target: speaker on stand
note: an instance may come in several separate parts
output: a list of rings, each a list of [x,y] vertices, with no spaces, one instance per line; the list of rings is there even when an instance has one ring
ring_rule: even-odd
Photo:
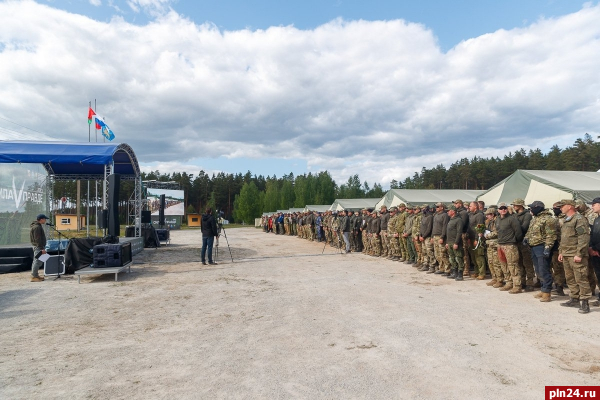
[[[160,194],[160,199],[159,218],[159,224],[160,228],[163,228],[165,224],[165,213],[164,215],[166,203],[165,195],[163,193],[161,196]]]
[[[120,174],[111,174],[108,178],[108,183],[109,187],[108,192],[108,235],[118,237],[120,233],[119,213],[118,206],[120,186]]]

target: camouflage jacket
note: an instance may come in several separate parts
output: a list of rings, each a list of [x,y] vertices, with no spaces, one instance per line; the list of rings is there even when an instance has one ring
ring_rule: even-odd
[[[589,231],[590,231],[587,219],[577,212],[570,217],[565,218],[561,228],[561,240],[559,250],[559,254],[566,256],[575,256],[586,257],[588,254],[588,248],[590,236]]]
[[[396,214],[398,217],[398,221],[396,225],[396,232],[401,235],[403,234],[408,214],[407,210],[403,212],[399,212]]]
[[[422,212],[420,212],[414,216],[411,234],[412,234],[413,238],[418,238],[420,234],[420,228],[422,217]]]
[[[495,217],[491,220],[487,220],[487,218],[485,223],[486,227],[486,230],[490,232],[485,235],[488,244],[497,244],[498,234],[496,226],[496,217]]]
[[[397,233],[396,229],[399,217],[399,216],[400,215],[396,214],[390,218],[388,222],[388,235],[393,237],[394,233]]]
[[[412,229],[414,222],[415,215],[413,214],[408,214],[405,221],[405,225],[404,227],[403,234],[407,234],[408,236],[412,235]]]
[[[530,221],[529,227],[525,235],[525,239],[527,239],[530,247],[532,247],[544,244],[545,248],[552,248],[557,238],[557,234],[556,221],[551,212],[547,210],[541,212]]]

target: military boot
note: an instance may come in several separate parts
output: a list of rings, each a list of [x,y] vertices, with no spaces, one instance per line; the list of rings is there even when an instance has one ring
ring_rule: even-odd
[[[557,295],[560,296],[566,296],[564,292],[564,290],[562,286],[561,285],[557,285],[556,290]]]
[[[590,302],[586,299],[587,300],[581,300],[581,305],[579,310],[578,311],[578,312],[583,314],[588,313],[590,312],[589,303]]]
[[[441,275],[445,274],[445,272],[439,269],[437,269],[434,273],[434,274]]]
[[[463,281],[464,277],[463,279],[463,271],[459,269],[457,272],[457,275],[455,279],[457,281]]]
[[[496,284],[497,282],[496,278],[491,278],[493,279],[485,284],[488,286],[492,286]]]
[[[511,294],[518,294],[523,292],[523,289],[520,287],[519,286],[515,286],[508,292]]]
[[[428,271],[426,271],[427,274],[431,274],[436,272],[436,271],[435,267],[431,266],[433,267],[430,267]]]
[[[578,299],[570,298],[569,301],[562,303],[560,303],[561,306],[568,307],[580,307],[579,301]]]
[[[424,272],[429,270],[429,265],[427,264],[422,264],[421,268],[419,268],[419,271]]]
[[[540,302],[550,302],[551,300],[551,294],[549,293],[542,292],[540,300]]]
[[[507,282],[504,286],[500,287],[499,291],[508,291],[512,289],[513,287],[513,283],[511,282]]]
[[[504,283],[502,281],[498,281],[491,286],[494,288],[500,288],[504,286]]]
[[[533,295],[534,298],[538,298],[538,299],[543,297],[544,292],[538,292]]]
[[[457,275],[456,274],[456,269],[451,269],[451,271],[449,275],[446,277],[449,279],[455,279]]]

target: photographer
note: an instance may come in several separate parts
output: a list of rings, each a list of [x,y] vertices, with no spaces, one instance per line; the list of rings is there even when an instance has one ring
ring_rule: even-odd
[[[212,254],[214,239],[218,234],[217,225],[215,219],[212,215],[212,209],[208,207],[205,214],[202,215],[201,223],[202,239],[202,247],[201,254],[202,264],[206,266],[206,253],[208,250],[208,264],[214,265],[218,264],[212,260]]]

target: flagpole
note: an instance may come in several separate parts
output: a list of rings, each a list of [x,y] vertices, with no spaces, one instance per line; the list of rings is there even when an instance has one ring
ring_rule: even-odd
[[[88,178],[87,183],[87,192],[86,213],[86,232],[88,239],[90,236],[89,228],[90,216],[90,182]],[[91,124],[88,124],[88,142],[91,143]],[[91,100],[89,103],[89,108],[91,108]]]
[[[96,237],[98,237],[98,181],[96,178],[95,183],[95,196],[96,216]],[[94,101],[94,112],[98,111],[97,110],[97,107],[96,98]],[[95,138],[97,144],[97,131],[95,122],[94,120],[95,132]]]

